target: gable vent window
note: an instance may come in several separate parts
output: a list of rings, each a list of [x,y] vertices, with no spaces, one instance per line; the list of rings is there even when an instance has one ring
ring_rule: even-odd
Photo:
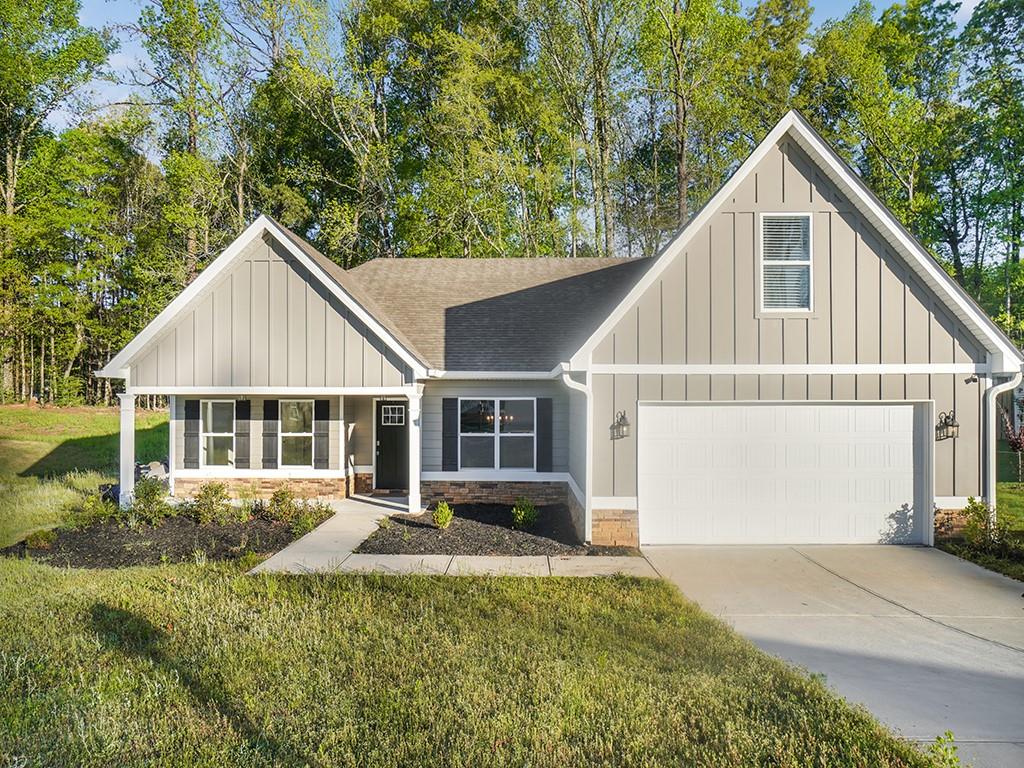
[[[811,307],[811,214],[767,214],[762,217],[761,268],[761,297],[762,309],[768,311],[809,311]]]

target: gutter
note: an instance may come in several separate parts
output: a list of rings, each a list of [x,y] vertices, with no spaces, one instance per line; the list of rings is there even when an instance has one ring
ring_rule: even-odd
[[[988,460],[985,465],[985,478],[984,489],[985,497],[994,520],[996,509],[997,467],[997,457],[996,398],[1002,393],[1016,388],[1021,382],[1024,375],[1020,370],[1013,374],[1007,374],[1011,377],[1002,383],[992,385],[985,391],[984,400],[984,410],[986,421],[985,444],[985,450]]]

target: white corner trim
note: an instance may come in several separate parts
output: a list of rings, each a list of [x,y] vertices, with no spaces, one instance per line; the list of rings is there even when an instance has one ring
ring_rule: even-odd
[[[175,426],[176,422],[175,418],[176,400],[175,395],[168,396],[169,421],[168,426],[169,443],[168,454],[168,488],[170,495],[174,495],[174,485],[176,472],[175,468],[176,464],[176,454],[175,445],[176,431]]]
[[[796,111],[789,110],[712,198],[664,249],[655,262],[569,360],[572,370],[587,369],[593,350],[647,291],[733,194],[741,183],[785,134],[792,133],[798,144],[816,160],[826,174],[845,191],[861,212],[906,259],[912,269],[985,344],[992,357],[991,366],[997,373],[1018,371],[1024,359],[992,321],[967,295],[930,255],[899,223],[864,183]]]
[[[670,375],[674,374],[711,375],[715,374],[738,375],[750,374],[759,375],[799,374],[812,375],[875,374],[964,374],[989,373],[989,366],[985,363],[936,363],[828,364],[610,364],[594,363],[589,370],[594,374],[653,374]]]
[[[415,379],[426,376],[426,367],[394,338],[391,333],[310,258],[267,216],[261,215],[251,224],[209,265],[187,286],[137,335],[95,375],[110,378],[123,378],[130,361],[160,333],[233,263],[247,245],[264,232],[268,232],[356,316],[412,369]]]
[[[604,496],[598,497],[596,496],[592,498],[592,507],[596,510],[622,510],[633,511],[638,509],[637,500],[636,496],[629,497],[623,496],[619,497],[613,496]]]
[[[530,470],[495,470],[477,469],[475,470],[447,471],[427,471],[421,472],[421,481],[459,481],[476,482],[480,481],[533,482],[569,482],[569,476],[568,472],[538,472]]]
[[[934,499],[934,507],[937,509],[962,509],[966,507],[968,503],[968,497],[960,496],[936,496]]]
[[[348,468],[348,475],[352,476],[356,474],[372,474],[374,468],[372,464],[368,465],[360,465],[350,464]]]

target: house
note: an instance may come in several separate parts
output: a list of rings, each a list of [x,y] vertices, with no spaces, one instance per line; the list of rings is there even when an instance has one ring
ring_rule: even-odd
[[[934,510],[963,507],[968,496],[995,498],[996,397],[1021,383],[1022,355],[800,116],[790,112],[656,259],[376,260],[346,272],[267,216],[256,221],[99,373],[124,380],[121,416],[121,493],[131,498],[135,396],[169,395],[172,493],[186,496],[211,477],[226,481],[234,492],[268,493],[285,481],[302,493],[335,496],[393,488],[416,510],[437,499],[509,502],[519,495],[568,505],[580,536],[597,544],[931,542]]]

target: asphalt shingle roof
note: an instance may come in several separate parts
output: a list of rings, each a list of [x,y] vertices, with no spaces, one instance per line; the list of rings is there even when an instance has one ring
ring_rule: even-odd
[[[346,271],[288,228],[274,221],[284,234],[395,336],[396,340],[430,368],[452,371],[549,371],[577,350],[654,262],[653,258],[531,258],[461,259],[379,258]]]

